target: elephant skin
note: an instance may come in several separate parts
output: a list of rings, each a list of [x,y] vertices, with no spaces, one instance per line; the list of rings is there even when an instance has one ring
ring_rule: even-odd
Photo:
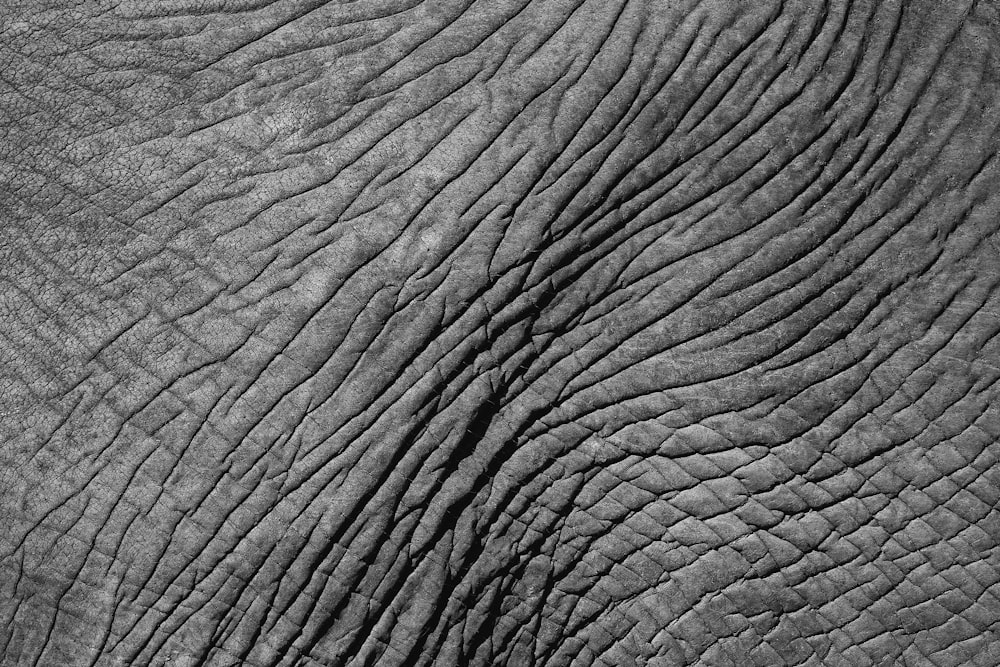
[[[986,0],[758,0],[351,0],[83,0],[77,3],[9,0],[0,12],[0,665],[34,666],[645,665],[1000,665],[1000,164],[1000,7]]]

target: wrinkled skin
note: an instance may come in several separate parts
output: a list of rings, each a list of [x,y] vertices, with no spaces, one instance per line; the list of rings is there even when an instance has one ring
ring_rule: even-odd
[[[987,2],[640,2],[636,0],[155,2],[7,3],[1,19],[0,430],[0,665],[1000,665],[1000,468],[1000,295],[997,5]]]

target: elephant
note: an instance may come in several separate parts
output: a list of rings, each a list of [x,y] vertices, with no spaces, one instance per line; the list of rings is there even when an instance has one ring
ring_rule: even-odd
[[[629,665],[1000,665],[1000,132],[1000,6],[985,0],[701,0],[81,0],[75,3],[9,1],[0,13],[0,235],[0,665],[54,666]]]

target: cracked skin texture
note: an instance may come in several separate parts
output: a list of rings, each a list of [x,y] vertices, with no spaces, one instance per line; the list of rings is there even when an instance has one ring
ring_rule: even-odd
[[[986,1],[640,2],[635,0],[154,2],[7,3],[0,29],[0,664],[208,666],[432,665],[1000,665],[1000,294],[997,5]]]

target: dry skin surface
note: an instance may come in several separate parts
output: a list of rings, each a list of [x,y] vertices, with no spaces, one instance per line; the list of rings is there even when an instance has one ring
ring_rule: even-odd
[[[632,0],[86,2],[4,4],[0,34],[0,665],[53,665],[984,665],[1000,665],[1000,297],[999,18],[992,2]]]

